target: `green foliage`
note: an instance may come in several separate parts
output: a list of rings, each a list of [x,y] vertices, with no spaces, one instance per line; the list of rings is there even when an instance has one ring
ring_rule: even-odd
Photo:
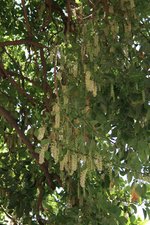
[[[137,206],[142,206],[145,219],[149,216],[149,191],[150,129],[150,91],[149,58],[149,5],[147,1],[134,0],[106,1],[48,1],[42,2],[38,0],[21,2],[15,1],[1,1],[0,17],[0,132],[0,221],[5,225],[5,219],[10,218],[14,224],[97,225],[127,225],[142,224],[139,218],[136,218]]]

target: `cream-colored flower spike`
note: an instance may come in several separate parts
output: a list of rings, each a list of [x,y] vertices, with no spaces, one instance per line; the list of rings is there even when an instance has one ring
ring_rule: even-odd
[[[56,128],[56,129],[60,127],[60,107],[58,103],[55,103],[54,107],[53,105],[53,109],[52,112],[54,116],[55,114],[55,121],[54,128]]]
[[[134,0],[130,0],[130,6],[132,10],[135,6],[135,4]]]
[[[76,154],[73,154],[71,155],[70,156],[69,164],[70,168],[70,175],[72,175],[77,169],[77,165],[78,161],[77,156]]]
[[[68,164],[69,159],[69,155],[68,152],[67,152],[64,157],[60,162],[60,171],[65,171],[63,170],[69,171]]]
[[[43,164],[44,162],[45,151],[46,152],[48,150],[49,144],[44,144],[46,145],[43,145],[39,154],[39,164]]]
[[[93,96],[96,97],[97,93],[97,88],[96,83],[92,80],[90,79],[91,75],[90,71],[87,71],[85,75],[85,83],[87,91],[92,92]]]
[[[78,67],[77,62],[73,67],[72,69],[74,77],[77,77],[78,73]]]
[[[103,165],[102,161],[102,157],[100,156],[95,159],[94,160],[95,165],[97,169],[97,170],[102,171]]]
[[[37,139],[40,141],[41,140],[45,137],[44,136],[46,130],[46,126],[43,126],[39,128],[38,133]]]
[[[67,105],[69,100],[67,96],[67,86],[66,85],[62,85],[63,96],[64,104],[65,105]]]
[[[55,161],[57,163],[59,159],[59,150],[57,146],[57,144],[55,141],[53,144],[52,142],[51,149],[51,154]]]
[[[97,95],[97,87],[95,82],[94,81],[93,89],[92,93],[93,91],[93,96],[96,97]]]
[[[85,170],[81,171],[80,178],[80,186],[83,188],[85,188],[86,176],[88,169],[86,168]]]

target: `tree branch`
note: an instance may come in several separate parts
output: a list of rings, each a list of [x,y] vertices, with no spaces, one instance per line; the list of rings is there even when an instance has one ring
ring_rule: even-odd
[[[72,17],[71,19],[72,16],[71,7],[70,3],[71,5],[70,0],[67,0],[67,4],[66,2],[67,5],[66,6],[68,15],[67,22],[67,29],[66,33],[69,33],[70,29],[70,24]]]
[[[27,11],[25,5],[25,0],[21,0],[23,9],[24,16],[25,22],[26,27],[30,38],[34,37],[33,36],[29,22],[27,14]]]
[[[63,21],[65,26],[66,26],[67,21],[67,17],[64,13],[62,8],[60,7],[58,3],[57,3],[53,0],[52,0],[51,5],[52,10],[53,12],[57,12],[61,17]]]
[[[46,96],[46,91],[47,77],[47,76],[46,61],[44,56],[44,52],[42,48],[40,50],[41,61],[43,69],[43,89],[45,97],[44,95],[45,98]]]
[[[1,206],[2,209],[6,216],[12,221],[14,225],[17,225],[18,224],[16,220],[11,216],[3,206]]]
[[[50,49],[48,47],[40,43],[32,41],[32,40],[21,39],[21,40],[8,41],[0,42],[0,47],[12,46],[23,45],[23,44],[26,45],[32,45],[38,48],[45,48]]]
[[[13,127],[16,131],[16,132],[21,139],[22,141],[27,147],[28,148],[31,155],[36,161],[37,163],[40,167],[44,174],[45,175],[48,186],[53,190],[55,189],[55,185],[52,181],[52,177],[55,175],[49,173],[48,168],[48,163],[46,160],[43,164],[39,164],[39,154],[35,152],[34,151],[34,146],[33,146],[25,135],[23,129],[22,131],[16,121],[10,113],[10,112],[5,109],[4,107],[0,106],[0,115]]]

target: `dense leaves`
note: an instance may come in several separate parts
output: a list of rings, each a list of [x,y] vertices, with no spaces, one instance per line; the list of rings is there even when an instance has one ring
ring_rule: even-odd
[[[47,224],[116,225],[140,224],[140,219],[136,217],[137,205],[142,207],[145,218],[149,215],[149,190],[150,111],[149,38],[149,5],[147,1],[132,0],[108,1],[70,1],[38,1],[12,0],[14,1],[1,1],[0,16],[0,130],[0,219],[5,225],[6,216],[15,224]]]

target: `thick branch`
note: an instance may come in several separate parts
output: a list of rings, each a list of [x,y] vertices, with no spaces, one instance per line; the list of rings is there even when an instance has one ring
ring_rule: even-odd
[[[49,48],[40,43],[32,41],[33,40],[28,40],[22,39],[20,40],[8,41],[0,42],[0,47],[11,46],[24,45],[22,44],[26,45],[30,45],[34,46],[38,48]]]
[[[34,152],[34,146],[33,146],[25,135],[23,129],[22,131],[16,121],[10,113],[10,112],[5,109],[4,107],[0,106],[0,114],[16,131],[16,132],[21,139],[24,144],[26,145],[29,150],[29,151],[32,156],[36,161],[39,165],[42,171],[43,171],[47,181],[48,186],[52,189],[54,190],[55,188],[55,186],[51,180],[51,176],[54,176],[50,174],[49,175],[48,166],[48,162],[42,163],[44,164],[39,164],[39,157],[38,153]]]

